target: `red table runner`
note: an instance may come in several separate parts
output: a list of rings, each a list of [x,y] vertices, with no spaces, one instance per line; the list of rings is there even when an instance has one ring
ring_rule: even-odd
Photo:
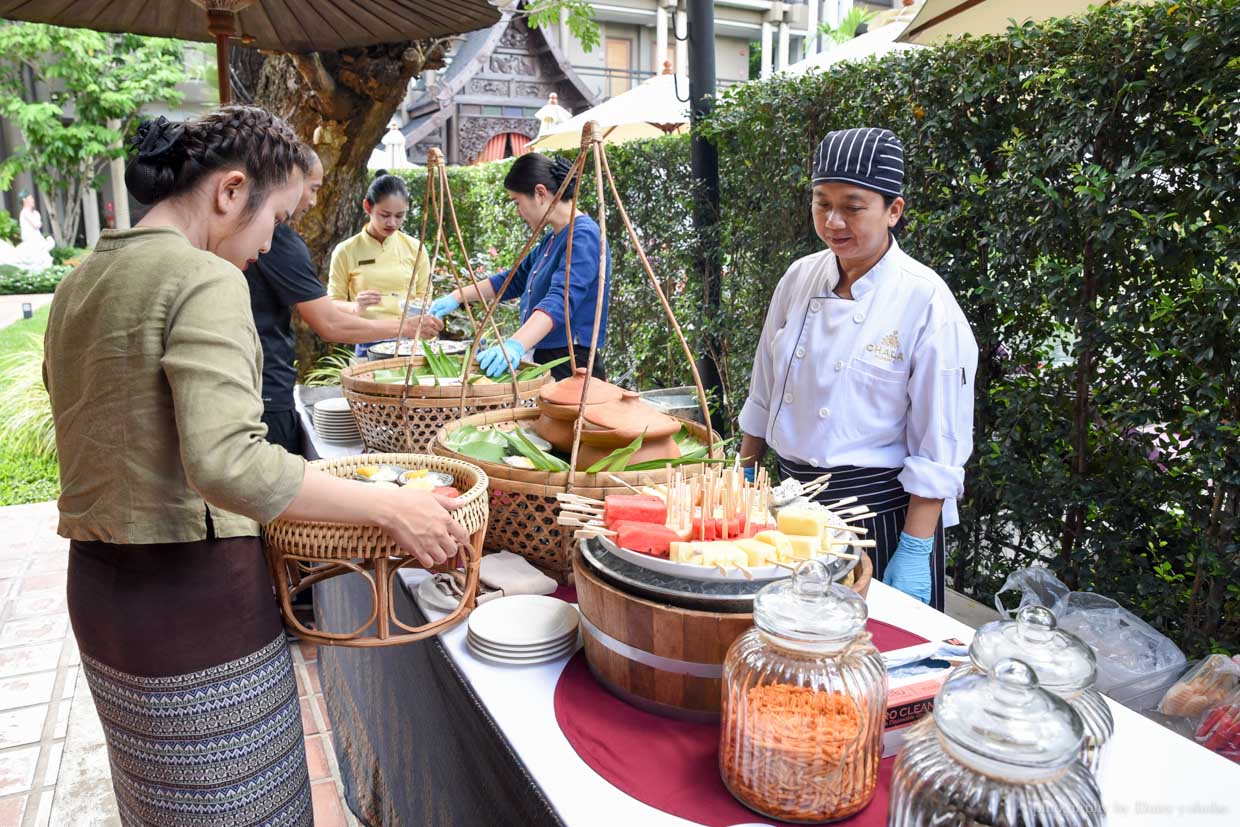
[[[558,724],[575,751],[587,765],[621,791],[661,811],[711,827],[753,823],[784,824],[747,809],[730,794],[720,779],[718,765],[719,725],[677,721],[637,709],[608,692],[591,674],[583,652],[579,652],[562,671],[553,700]],[[874,799],[862,812],[840,823],[866,826],[887,824],[890,775],[894,758],[882,760]],[[879,651],[888,651],[927,642],[923,637],[872,619],[867,626]]]

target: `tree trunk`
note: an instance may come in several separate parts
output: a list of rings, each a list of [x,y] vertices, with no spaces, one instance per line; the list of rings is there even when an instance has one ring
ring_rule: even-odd
[[[385,133],[388,122],[405,97],[409,80],[425,69],[440,68],[447,40],[396,43],[337,52],[302,55],[266,54],[250,49],[234,49],[231,68],[237,100],[255,103],[286,119],[303,139],[317,151],[323,161],[325,175],[317,206],[295,227],[310,248],[312,262],[325,283],[331,252],[336,244],[361,229],[363,216],[361,204],[367,179],[366,168],[369,157]],[[297,319],[299,370],[303,375],[330,346],[325,346]]]

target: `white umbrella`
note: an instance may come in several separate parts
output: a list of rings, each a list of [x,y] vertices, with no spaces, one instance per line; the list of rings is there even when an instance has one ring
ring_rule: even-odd
[[[389,124],[388,131],[383,137],[381,142],[383,148],[374,150],[368,162],[368,168],[372,170],[382,169],[391,170],[405,169],[411,166],[407,159],[406,140],[397,120],[393,119]]]
[[[1021,0],[927,0],[920,11],[899,38],[903,42],[927,45],[955,36],[966,34],[982,35],[1004,33],[1014,20],[1019,23],[1071,16],[1083,13],[1091,6],[1111,4],[1117,0],[1040,0],[1036,4]]]
[[[573,113],[558,104],[558,97],[557,93],[551,93],[548,98],[548,103],[536,112],[535,116],[539,123],[539,130],[538,134],[540,137],[550,129],[571,119]]]
[[[689,122],[688,81],[687,77],[664,73],[651,78],[633,88],[575,116],[561,124],[544,131],[530,146],[541,150],[572,149],[580,146],[582,128],[587,122],[597,121],[602,129],[605,141],[613,144],[677,132],[686,128]]]
[[[817,54],[795,64],[790,65],[783,71],[790,75],[802,75],[812,71],[824,71],[841,62],[862,60],[892,53],[917,49],[920,46],[896,41],[909,24],[906,20],[883,26],[851,39],[828,51]]]

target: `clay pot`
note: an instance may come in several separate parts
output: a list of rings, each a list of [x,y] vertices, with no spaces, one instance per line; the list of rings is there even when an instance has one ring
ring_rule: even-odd
[[[652,441],[643,440],[643,446],[627,461],[631,464],[657,459],[676,458],[680,456],[679,447],[672,436]],[[614,446],[600,446],[587,444],[583,434],[583,440],[578,453],[577,470],[583,471],[610,454],[617,448],[630,444],[632,439]]]
[[[575,419],[580,403],[587,370],[580,366],[572,377],[548,385],[544,385],[539,394],[540,408],[544,402],[551,406],[556,406],[556,410],[564,412],[571,408],[571,416]],[[593,377],[590,382],[586,402],[587,406],[616,401],[622,398],[625,392],[622,388]]]
[[[661,412],[641,399],[637,393],[625,391],[620,400],[586,408],[585,426],[590,432],[589,439],[591,445],[622,447],[644,434],[643,444],[654,444],[677,433],[680,429],[679,421]],[[583,442],[588,438],[583,430]]]

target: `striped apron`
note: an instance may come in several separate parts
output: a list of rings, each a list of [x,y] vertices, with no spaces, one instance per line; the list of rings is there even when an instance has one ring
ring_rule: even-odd
[[[791,477],[803,482],[808,482],[828,472],[832,474],[828,487],[814,499],[826,504],[850,497],[857,497],[857,504],[868,506],[875,516],[855,524],[867,529],[866,539],[874,539],[877,547],[866,550],[873,557],[875,578],[881,579],[891,556],[895,551],[906,520],[910,498],[897,479],[902,468],[864,468],[853,466],[839,466],[828,469],[821,469],[776,457],[781,478]],[[931,606],[942,612],[944,607],[945,573],[945,540],[943,523],[941,517],[934,533],[934,547],[930,556],[931,576]]]

